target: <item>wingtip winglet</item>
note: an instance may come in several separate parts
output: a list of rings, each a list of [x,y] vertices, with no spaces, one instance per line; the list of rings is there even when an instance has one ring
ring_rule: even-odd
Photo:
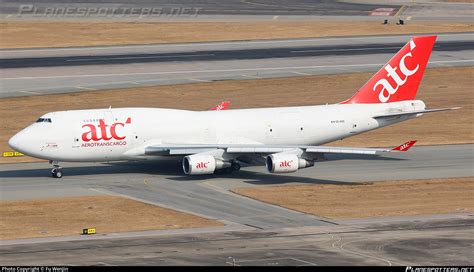
[[[409,141],[403,144],[392,149],[392,151],[397,151],[404,152],[409,150],[417,141],[418,140],[413,140]]]

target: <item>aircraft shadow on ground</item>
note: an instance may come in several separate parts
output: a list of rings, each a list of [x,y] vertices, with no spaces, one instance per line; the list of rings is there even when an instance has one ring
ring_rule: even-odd
[[[221,174],[198,176],[188,176],[183,173],[182,167],[180,161],[148,161],[146,162],[116,162],[85,166],[68,166],[63,168],[64,175],[73,177],[97,175],[124,174],[144,174],[169,176],[166,179],[177,181],[194,181],[214,179],[218,178],[235,179],[241,179],[248,183],[255,184],[272,184],[295,183],[341,184],[347,183],[337,181],[323,180],[312,178],[295,176],[298,174],[288,174],[290,175],[264,173],[260,172],[246,171],[244,165],[241,171],[230,174]],[[35,169],[13,170],[0,171],[0,178],[21,178],[48,177],[50,174],[49,164],[48,167]],[[361,155],[353,155],[345,156],[331,155],[329,161],[316,162],[319,163],[329,163],[333,161],[345,159],[368,160],[404,160],[404,159],[384,157],[377,157]]]
[[[351,185],[351,183],[341,181],[333,180],[329,180],[314,178],[297,176],[297,174],[277,174],[265,173],[250,171],[243,170],[229,174],[220,174],[209,176],[184,176],[167,178],[170,180],[177,181],[201,181],[216,179],[236,179],[241,181],[245,183],[257,185],[272,185],[281,184],[296,183],[319,184],[346,185]]]
[[[345,160],[357,160],[376,161],[401,161],[409,159],[408,157],[406,158],[391,157],[385,156],[379,156],[360,154],[331,154],[324,156],[328,159],[322,162],[327,162]]]
[[[157,162],[153,163],[149,162],[132,162],[128,163],[124,162],[111,163],[83,166],[74,166],[74,165],[63,167],[64,176],[85,176],[96,175],[119,174],[146,174],[169,175],[184,175],[181,168],[181,165],[173,161],[174,162]],[[33,177],[47,177],[50,173],[51,167],[45,163],[45,167],[36,169],[12,170],[0,171],[0,178],[5,178],[26,177],[24,178]]]

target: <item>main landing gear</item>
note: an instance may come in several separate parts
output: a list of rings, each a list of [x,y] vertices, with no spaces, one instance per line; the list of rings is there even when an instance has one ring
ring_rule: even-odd
[[[57,178],[62,178],[63,174],[62,168],[59,165],[57,161],[50,161],[50,164],[54,165],[51,171],[52,177]]]
[[[230,174],[235,171],[239,171],[241,167],[240,163],[232,162],[230,167],[227,167],[222,169],[216,170],[216,174]]]
[[[241,167],[242,166],[238,163],[234,162],[232,162],[230,169],[231,167],[232,171],[239,171]]]

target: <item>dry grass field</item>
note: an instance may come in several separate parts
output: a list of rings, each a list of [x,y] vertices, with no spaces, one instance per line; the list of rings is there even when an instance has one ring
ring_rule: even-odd
[[[235,193],[266,202],[302,212],[333,219],[360,218],[386,216],[407,216],[467,212],[474,212],[474,177],[466,177],[464,178],[455,178],[420,180],[390,181],[363,183],[358,183],[343,185],[296,185],[274,186],[263,186],[252,188],[240,188],[231,190]]]
[[[83,22],[0,22],[0,48],[25,48],[86,46],[169,43],[219,41],[234,40],[269,39],[324,37],[329,36],[409,34],[424,33],[463,32],[470,32],[474,30],[473,24],[467,23],[433,22],[409,22],[405,25],[399,26],[394,24],[384,25],[377,21],[362,21],[358,22],[344,21],[273,21],[269,22],[157,22],[153,23],[117,22],[106,23],[98,22],[87,23]]]
[[[155,107],[206,110],[224,100],[231,100],[231,108],[247,108],[310,105],[341,102],[351,96],[373,73],[350,73],[352,74],[326,75],[234,81],[220,81],[208,83],[202,83],[96,91],[51,95],[9,98],[0,99],[0,151],[10,150],[7,144],[8,139],[16,132],[33,122],[44,113],[54,111],[89,108],[128,107]],[[331,143],[331,145],[366,146],[393,146],[411,139],[417,139],[419,145],[473,143],[473,105],[474,67],[464,67],[460,68],[438,68],[426,70],[417,98],[424,100],[429,108],[460,106],[464,108],[449,112],[427,114],[420,118],[346,139],[342,141]],[[0,163],[10,162],[33,161],[28,157],[19,157],[15,158],[0,158]]]
[[[58,198],[35,200],[0,201],[0,240],[39,237],[77,235],[81,234],[83,228],[95,227],[98,234],[131,231],[154,230],[222,226],[220,222],[203,218],[193,215],[136,201],[126,198],[114,196],[89,196],[83,197]]]

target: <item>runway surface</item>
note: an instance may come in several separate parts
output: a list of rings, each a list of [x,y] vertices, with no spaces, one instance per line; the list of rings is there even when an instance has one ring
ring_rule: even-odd
[[[328,74],[378,70],[404,44],[411,38],[407,35],[351,37],[308,39],[273,40],[173,44],[71,48],[29,49],[0,50],[1,84],[0,97],[21,96],[117,88],[121,88],[223,80],[251,79],[322,74]],[[474,64],[474,34],[470,33],[440,34],[429,62],[429,67],[470,66]]]
[[[212,61],[247,60],[263,60],[273,58],[307,57],[328,56],[351,56],[371,54],[393,54],[399,50],[406,43],[380,43],[375,46],[369,47],[365,44],[344,45],[334,46],[330,45],[322,46],[289,47],[283,48],[243,49],[238,49],[207,51],[206,50],[200,51],[195,50],[177,53],[150,53],[128,54],[109,54],[91,55],[90,52],[84,55],[76,56],[43,57],[29,58],[8,58],[0,59],[0,68],[4,69],[19,68],[68,66],[107,65],[119,64],[124,65],[130,64],[153,63],[179,62]],[[434,51],[441,53],[470,50],[474,50],[474,40],[444,42],[446,41],[437,42]]]
[[[401,7],[400,5],[380,4],[354,3],[347,3],[335,1],[316,0],[295,0],[291,1],[279,0],[228,0],[212,1],[208,0],[200,1],[184,0],[174,1],[158,0],[154,1],[146,0],[136,0],[132,2],[124,0],[97,1],[91,0],[70,0],[66,1],[48,0],[43,1],[11,0],[4,0],[0,6],[0,14],[17,14],[20,5],[30,4],[38,9],[37,14],[43,14],[45,9],[54,7],[58,8],[73,7],[104,9],[108,9],[115,8],[117,14],[136,14],[126,10],[147,8],[152,9],[161,9],[162,14],[169,15],[177,12],[182,9],[194,10],[198,10],[198,14],[207,15],[317,15],[368,15],[369,12],[377,8],[392,8],[396,12]]]

